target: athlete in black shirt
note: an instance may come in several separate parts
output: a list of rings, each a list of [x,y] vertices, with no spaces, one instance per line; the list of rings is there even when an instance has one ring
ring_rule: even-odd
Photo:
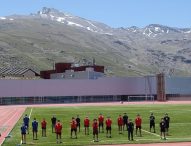
[[[124,113],[123,120],[123,132],[126,125],[126,127],[128,131],[128,126],[127,128],[128,122],[128,117],[126,113]]]
[[[131,119],[129,119],[129,121],[127,125],[128,135],[128,140],[130,140],[130,136],[132,141],[133,139],[133,135],[134,125]]]
[[[53,132],[54,130],[55,132],[55,128],[56,122],[57,120],[55,116],[54,115],[51,119],[52,125],[52,134]]]
[[[170,118],[167,113],[166,113],[164,117],[164,119],[166,127],[165,132],[166,130],[166,135],[168,135],[169,129]]]
[[[160,124],[160,128],[161,136],[161,140],[163,135],[165,140],[166,138],[165,134],[166,124],[163,118],[162,117]]]
[[[149,118],[150,122],[150,131],[151,133],[151,128],[153,128],[155,134],[155,117],[153,113],[152,112]]]
[[[80,119],[78,114],[76,119],[77,125],[78,129],[79,127],[79,133],[80,131]]]

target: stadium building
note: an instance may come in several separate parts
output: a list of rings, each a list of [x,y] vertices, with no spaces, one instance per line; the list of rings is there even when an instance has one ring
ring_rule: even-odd
[[[144,100],[148,101],[153,100],[151,101],[159,100],[157,101],[176,100],[191,100],[191,78],[187,77],[167,77],[161,74],[154,76],[130,77],[108,77],[104,76],[104,66],[86,66],[72,67],[70,63],[59,63],[55,65],[55,70],[41,71],[40,76],[45,79],[31,80],[22,79],[14,80],[10,80],[0,79],[0,105],[17,104],[31,104],[54,103],[67,103],[90,102],[97,102],[120,101],[139,101]]]

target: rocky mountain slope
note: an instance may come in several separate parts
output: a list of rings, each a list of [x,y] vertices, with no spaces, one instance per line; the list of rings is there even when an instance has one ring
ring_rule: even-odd
[[[163,71],[169,75],[182,75],[186,76],[191,75],[191,28],[182,29],[154,24],[149,25],[144,28],[139,28],[135,26],[128,28],[112,28],[102,23],[89,20],[53,9],[49,8],[44,8],[35,14],[31,14],[27,16],[15,15],[4,17],[0,17],[0,67],[27,67],[32,68],[38,71],[45,69],[51,69],[54,62],[71,62],[78,67],[78,65],[91,64],[94,57],[97,65],[105,65],[106,69],[105,71],[107,75],[123,76],[152,75]]]

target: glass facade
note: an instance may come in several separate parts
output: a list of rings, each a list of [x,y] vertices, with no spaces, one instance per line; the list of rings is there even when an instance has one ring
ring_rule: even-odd
[[[53,104],[58,103],[56,104],[63,103],[74,103],[91,102],[104,102],[119,101],[121,100],[121,96],[57,96],[55,97],[0,97],[0,105],[18,105],[35,104]]]

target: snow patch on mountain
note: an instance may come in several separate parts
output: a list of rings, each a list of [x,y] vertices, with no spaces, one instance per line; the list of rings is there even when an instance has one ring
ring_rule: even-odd
[[[89,27],[87,27],[87,30],[91,30],[91,28]]]
[[[64,15],[68,18],[72,19],[74,17],[68,14],[64,13]]]
[[[110,33],[103,33],[103,34],[112,36],[114,34]]]
[[[160,28],[159,27],[155,27],[155,31],[159,31]]]
[[[97,28],[94,24],[89,21],[86,21],[87,23],[96,28]]]
[[[46,14],[41,14],[39,15],[43,18],[47,18],[49,16]]]
[[[62,22],[66,19],[62,17],[58,17],[55,19],[59,22]]]
[[[73,25],[84,28],[84,26],[80,25],[80,24],[69,21],[67,21],[68,23],[68,25]]]
[[[6,20],[13,21],[15,19],[12,18],[0,17],[0,20]]]
[[[0,17],[0,20],[6,20],[8,18],[4,17]]]
[[[150,28],[147,28],[143,31],[143,35],[145,35],[149,37],[151,37],[151,36],[153,33]]]
[[[54,21],[55,16],[54,15],[50,15],[52,21],[53,19]]]
[[[183,32],[187,34],[191,33],[191,29],[189,31]]]

